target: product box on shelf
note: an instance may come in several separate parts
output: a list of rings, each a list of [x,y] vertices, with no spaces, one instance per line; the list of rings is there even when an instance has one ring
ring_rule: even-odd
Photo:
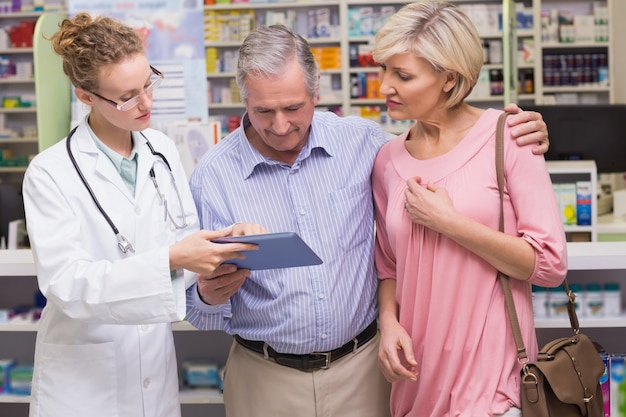
[[[0,359],[0,394],[6,394],[10,392],[10,382],[9,384],[10,371],[15,365],[15,361],[11,359]]]
[[[626,363],[625,365],[626,354],[620,353],[611,354],[610,363],[609,381],[610,387],[610,416],[615,417],[626,416]]]
[[[10,394],[21,395],[30,395],[31,393],[32,382],[33,372],[33,364],[19,364],[12,367],[10,371],[9,383],[10,389]]]

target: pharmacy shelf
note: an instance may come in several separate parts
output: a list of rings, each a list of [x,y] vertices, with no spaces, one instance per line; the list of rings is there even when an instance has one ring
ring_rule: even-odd
[[[19,249],[15,250],[0,250],[0,279],[5,276],[36,276],[36,271],[32,251],[28,249]]]
[[[35,106],[32,106],[28,107],[0,107],[0,113],[36,113],[37,110]]]
[[[26,166],[10,167],[6,167],[0,166],[0,173],[23,173],[25,172],[27,167]],[[0,179],[0,183],[2,182]]]
[[[30,396],[22,395],[4,394],[0,394],[0,403],[29,403],[30,401]]]
[[[38,324],[35,322],[11,322],[9,323],[0,323],[0,332],[36,332],[38,328]],[[172,323],[172,330],[175,331],[185,332],[188,331],[197,331],[197,329],[189,323],[185,321],[180,322]]]
[[[223,399],[222,394],[219,390],[215,389],[205,388],[184,388],[179,392],[180,400],[180,404],[223,404]]]
[[[594,271],[599,270],[617,270],[626,269],[626,242],[577,242],[573,243],[568,243],[567,247],[568,255],[568,268],[570,271],[575,270]]]
[[[617,317],[587,318],[579,317],[579,324],[581,328],[615,328],[626,327],[626,315]],[[562,328],[570,328],[570,323],[567,318],[557,319],[549,319],[535,319],[535,328],[549,328],[553,329]]]
[[[12,143],[10,144],[29,143],[35,143],[39,142],[37,137],[11,137],[9,138],[0,138],[0,145],[5,144]]]
[[[223,404],[223,398],[221,392],[216,389],[210,389],[198,388],[196,389],[184,389],[179,393],[180,397],[180,404]],[[22,395],[0,394],[0,403],[30,403],[30,396]]]

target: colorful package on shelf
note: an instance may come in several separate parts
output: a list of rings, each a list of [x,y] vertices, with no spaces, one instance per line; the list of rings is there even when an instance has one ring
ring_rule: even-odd
[[[603,395],[604,409],[604,417],[610,417],[610,380],[609,376],[610,370],[610,355],[606,353],[601,353],[602,360],[605,366],[605,370],[603,374],[600,379],[601,389]]]
[[[9,388],[9,383],[10,371],[15,365],[15,361],[11,359],[0,359],[0,394],[6,394],[10,392]]]
[[[187,361],[182,363],[183,371],[183,378],[185,385],[192,387],[203,387],[218,388],[220,385],[220,377],[218,367],[216,364],[210,361]]]
[[[9,36],[12,48],[25,48],[33,46],[32,40],[34,31],[35,23],[34,21],[21,21],[20,23],[9,28]]]
[[[610,371],[609,375],[610,391],[610,396],[611,400],[610,405],[610,416],[615,417],[626,416],[626,363],[625,365],[626,354],[615,353],[611,355],[610,362]]]
[[[11,394],[20,395],[30,395],[31,391],[33,372],[33,364],[26,364],[24,365],[17,365],[11,368],[10,373],[9,381],[10,391]]]

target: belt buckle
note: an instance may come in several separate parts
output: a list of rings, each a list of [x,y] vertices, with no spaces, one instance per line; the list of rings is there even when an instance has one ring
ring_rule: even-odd
[[[331,352],[314,352],[309,355],[325,356],[325,362],[324,366],[320,367],[320,369],[328,369],[330,365],[331,361]]]

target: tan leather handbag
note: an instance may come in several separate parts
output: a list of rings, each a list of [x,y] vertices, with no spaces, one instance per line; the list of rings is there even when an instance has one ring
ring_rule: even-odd
[[[567,280],[563,280],[568,299],[568,312],[573,335],[569,337],[553,340],[541,348],[536,361],[529,362],[524,345],[510,286],[509,277],[504,274],[499,273],[505,296],[506,306],[518,353],[518,361],[524,365],[521,374],[521,407],[523,417],[604,417],[603,400],[599,378],[604,374],[605,366],[599,354],[601,348],[580,332],[578,320],[575,309],[575,294],[569,290]],[[500,231],[504,231],[503,208],[504,173],[503,130],[507,113],[503,113],[498,120],[496,135],[496,164],[498,183],[500,194]]]

